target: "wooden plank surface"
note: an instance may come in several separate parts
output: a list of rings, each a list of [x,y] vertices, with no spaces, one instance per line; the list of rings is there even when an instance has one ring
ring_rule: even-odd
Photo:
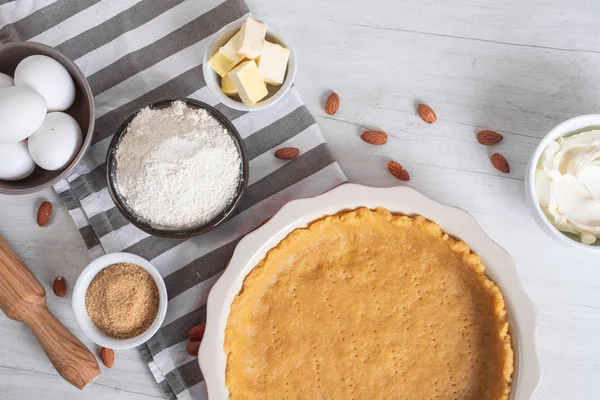
[[[310,111],[314,114],[349,181],[376,186],[389,186],[399,184],[384,168],[391,158],[401,162],[411,172],[410,186],[438,201],[465,209],[474,216],[486,233],[513,255],[526,289],[540,312],[538,343],[544,377],[535,399],[555,400],[600,398],[600,289],[600,266],[596,257],[556,245],[536,225],[524,201],[523,182],[524,170],[534,148],[548,130],[569,117],[599,111],[600,73],[600,3],[596,0],[510,0],[493,2],[486,0],[325,0],[248,0],[256,17],[280,29],[292,40],[298,53],[299,69],[296,84]],[[49,292],[53,278],[62,274],[71,285],[90,259],[74,225],[52,191],[21,197],[0,196],[0,232],[29,265]],[[63,383],[35,343],[32,335],[21,325],[0,316],[0,399],[84,399],[83,394]],[[118,352],[116,365],[85,391],[85,399],[113,398],[134,400],[163,396],[136,350]],[[512,172],[507,176],[495,171],[488,161],[489,151],[474,140],[475,133],[482,129],[495,129],[506,137],[497,148],[511,163]],[[68,298],[58,299],[49,295],[49,308],[87,344],[91,344],[75,326]],[[35,208],[44,198],[54,202],[56,211],[52,223],[44,230],[35,225]],[[358,136],[365,127],[386,130],[392,137],[386,146],[374,147],[365,145]],[[430,126],[423,123],[415,113],[415,104],[423,101],[435,109],[440,121]],[[334,117],[327,116],[323,110],[324,99],[332,89],[340,94],[341,108]]]

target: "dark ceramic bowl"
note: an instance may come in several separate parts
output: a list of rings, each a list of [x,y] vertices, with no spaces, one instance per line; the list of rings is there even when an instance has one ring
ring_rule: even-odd
[[[95,115],[93,94],[83,73],[71,60],[52,48],[42,44],[30,42],[13,42],[6,44],[0,45],[0,72],[13,76],[17,65],[25,58],[32,55],[46,55],[56,60],[66,68],[74,82],[76,91],[76,95],[73,105],[65,112],[74,118],[78,123],[82,131],[83,141],[82,147],[76,157],[66,168],[56,171],[47,171],[37,166],[31,175],[24,179],[16,181],[10,181],[0,180],[0,194],[16,195],[32,193],[42,190],[55,184],[71,172],[80,161],[90,146],[94,129],[94,123]]]
[[[131,115],[118,129],[109,146],[107,157],[107,180],[109,193],[118,210],[123,214],[125,218],[138,228],[153,236],[175,239],[182,239],[197,236],[207,232],[226,221],[234,212],[241,200],[247,186],[249,169],[247,153],[240,134],[230,120],[215,108],[205,103],[191,99],[168,99],[148,105],[153,109],[161,109],[169,107],[175,101],[182,101],[192,108],[205,110],[225,127],[237,146],[242,164],[240,180],[235,194],[232,200],[228,205],[217,217],[205,224],[188,228],[180,229],[159,226],[151,223],[140,216],[129,206],[116,187],[116,151],[131,122],[137,115],[140,110]]]

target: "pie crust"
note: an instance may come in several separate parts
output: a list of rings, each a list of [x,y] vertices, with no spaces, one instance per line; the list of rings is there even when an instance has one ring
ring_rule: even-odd
[[[485,276],[482,261],[465,243],[449,237],[438,225],[419,216],[413,217],[394,215],[382,208],[372,210],[362,208],[317,220],[308,227],[294,230],[272,250],[246,277],[242,289],[233,301],[226,328],[224,348],[227,355],[226,383],[232,399],[408,399],[507,400],[511,387],[514,359],[503,297],[498,287]]]

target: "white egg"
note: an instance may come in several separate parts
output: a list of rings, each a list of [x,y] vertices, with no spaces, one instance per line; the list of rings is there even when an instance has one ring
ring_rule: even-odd
[[[20,141],[20,142],[5,144],[0,144],[0,180],[5,180],[12,181],[26,178],[35,170],[35,164],[29,153],[26,141]]]
[[[82,144],[82,133],[79,125],[70,115],[60,112],[48,113],[42,125],[28,140],[28,145],[31,156],[35,163],[42,168],[48,170],[58,170],[64,168],[70,164],[76,156],[81,148]]]
[[[17,66],[14,76],[15,86],[25,86],[31,88],[41,94],[45,99],[48,106],[48,111],[62,111],[66,110],[73,104],[75,97],[75,85],[67,69],[57,61],[50,57],[41,55],[33,55],[22,60]]]
[[[0,88],[14,86],[14,82],[13,78],[8,75],[5,74],[0,72]]]
[[[41,125],[46,115],[47,110],[46,103],[43,97],[38,93],[29,88],[23,87],[7,87],[5,88],[0,88],[0,144],[18,142],[32,135]]]

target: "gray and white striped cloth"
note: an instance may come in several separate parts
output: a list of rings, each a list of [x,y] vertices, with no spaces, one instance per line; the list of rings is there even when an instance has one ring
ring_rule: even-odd
[[[243,17],[249,12],[243,0],[0,0],[0,42],[31,40],[53,46],[75,61],[87,77],[94,93],[97,118],[93,144],[85,158],[68,178],[55,186],[81,234],[92,257],[118,251],[135,253],[151,261],[164,277],[169,295],[169,308],[163,327],[150,341],[140,347],[156,380],[169,398],[186,399],[206,399],[206,393],[202,375],[196,359],[186,354],[187,331],[193,326],[204,322],[208,292],[223,270],[240,238],[252,230],[291,199],[319,194],[344,182],[346,178],[333,158],[314,120],[305,107],[295,88],[278,104],[264,111],[251,113],[235,111],[218,103],[205,86],[201,65],[204,50],[212,34],[228,23]],[[116,210],[106,188],[104,164],[108,145],[115,130],[132,112],[154,101],[175,97],[190,97],[214,105],[231,120],[243,136],[250,160],[249,187],[237,214],[222,226],[198,238],[187,240],[170,240],[155,238],[135,228]],[[302,155],[288,163],[273,157],[273,148],[287,145],[299,148]]]

